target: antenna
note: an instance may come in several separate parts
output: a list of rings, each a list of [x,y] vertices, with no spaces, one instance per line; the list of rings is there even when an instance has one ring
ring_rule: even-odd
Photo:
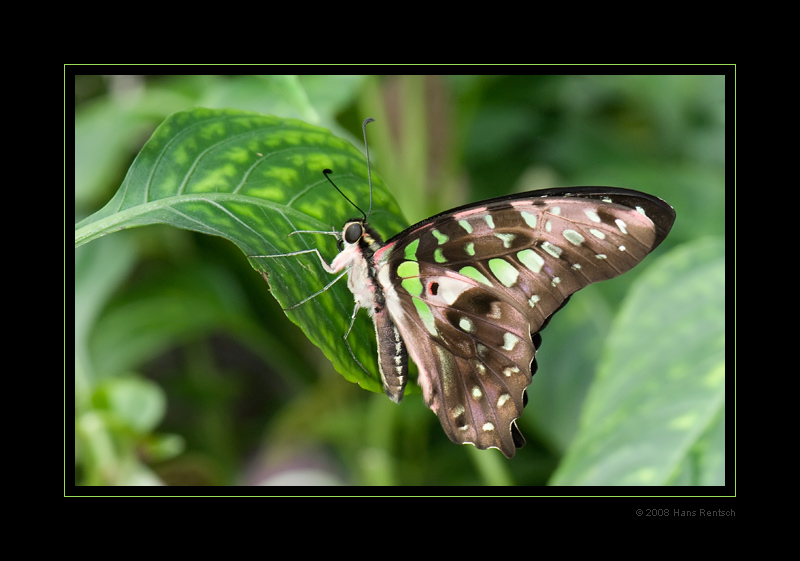
[[[332,173],[332,170],[328,169],[324,169],[323,172],[326,178],[342,196],[364,216],[364,220],[367,221],[367,215],[340,190],[327,175]]]
[[[362,124],[362,129],[364,138],[366,155],[368,170],[368,177],[370,192],[370,203],[367,215],[365,215],[365,220],[370,213],[371,215],[372,206],[373,202],[372,191],[371,172],[369,155],[367,139],[366,132],[366,125],[371,122],[376,121],[372,118],[366,118]]]
[[[376,120],[372,118],[366,118],[362,124],[362,130],[364,138],[368,172],[368,179],[370,191],[370,203],[368,211],[366,214],[338,188],[328,176],[328,174],[334,173],[329,169],[324,169],[323,173],[327,179],[342,196],[364,216],[365,223],[371,213],[373,199],[372,192],[371,169],[370,164],[368,146],[366,134],[366,125]]]

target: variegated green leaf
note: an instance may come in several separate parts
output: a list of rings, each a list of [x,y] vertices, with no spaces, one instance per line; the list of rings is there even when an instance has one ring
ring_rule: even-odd
[[[334,181],[349,198],[365,209],[369,204],[366,160],[360,150],[327,130],[301,121],[247,112],[198,108],[173,114],[161,124],[139,153],[117,193],[105,207],[76,225],[76,247],[113,231],[151,224],[165,224],[226,238],[237,245],[255,268],[267,278],[272,294],[285,309],[320,290],[332,280],[314,254],[274,259],[266,259],[252,256],[282,254],[316,247],[329,263],[337,253],[334,236],[302,234],[289,235],[296,230],[338,231],[347,219],[359,214],[325,179],[321,170],[332,169]],[[375,361],[375,335],[366,314],[362,312],[349,337],[356,356],[371,371],[368,375],[353,361],[341,339],[348,327],[355,303],[343,279],[332,288],[287,314],[345,377],[372,391],[382,391]],[[374,208],[369,221],[387,238],[406,225],[395,202],[378,176],[373,175]]]

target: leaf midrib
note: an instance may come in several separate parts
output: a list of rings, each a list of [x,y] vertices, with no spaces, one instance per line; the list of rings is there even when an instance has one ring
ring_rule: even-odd
[[[292,217],[309,221],[321,230],[329,227],[317,219],[290,206],[252,196],[230,193],[206,193],[202,194],[178,195],[162,198],[131,207],[87,224],[82,225],[93,217],[90,217],[76,224],[75,243],[76,248],[92,240],[119,229],[114,227],[158,209],[164,209],[175,211],[173,207],[174,203],[198,202],[214,204],[229,214],[235,219],[240,222],[239,218],[217,203],[227,201],[249,204],[268,209],[288,215]],[[206,224],[202,224],[207,229],[211,228]]]

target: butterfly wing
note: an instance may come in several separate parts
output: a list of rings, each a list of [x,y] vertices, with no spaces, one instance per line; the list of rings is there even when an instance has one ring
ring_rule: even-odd
[[[479,449],[497,447],[509,458],[524,441],[515,424],[525,405],[525,390],[530,383],[539,331],[574,292],[592,283],[614,277],[632,268],[664,240],[674,221],[674,211],[667,203],[649,195],[624,189],[583,187],[530,192],[461,207],[420,222],[393,238],[375,255],[379,280],[386,295],[387,307],[419,369],[419,380],[426,404],[437,414],[446,433],[454,442],[475,444]]]

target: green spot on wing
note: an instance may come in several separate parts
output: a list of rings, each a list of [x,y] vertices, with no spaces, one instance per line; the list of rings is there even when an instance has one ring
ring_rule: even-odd
[[[434,336],[438,334],[438,332],[435,326],[435,321],[432,312],[425,302],[418,298],[414,298],[413,301],[418,313],[418,314],[429,333]]]
[[[460,269],[459,273],[467,277],[491,287],[492,283],[479,271],[475,267],[467,266]]]
[[[523,211],[522,210],[521,215],[529,227],[534,228],[535,230],[537,223],[536,215],[528,213],[528,212]]]
[[[516,234],[506,233],[496,233],[495,236],[503,242],[505,248],[510,248],[513,241],[516,237]]]
[[[436,229],[435,228],[432,232],[432,233],[437,240],[439,245],[442,245],[446,243],[449,239],[448,235],[443,234]]]
[[[511,264],[503,259],[490,259],[488,263],[492,272],[499,281],[507,287],[511,287],[516,283],[519,273],[519,271]]]
[[[544,259],[531,249],[526,249],[517,253],[518,258],[527,268],[536,273],[540,272],[544,264]]]
[[[419,264],[415,261],[405,261],[398,266],[397,271],[398,276],[405,278],[412,277],[419,277]]]
[[[404,253],[406,260],[412,260],[417,261],[416,254],[419,243],[419,239],[415,239],[405,247]]]
[[[579,233],[575,231],[570,229],[564,230],[562,235],[571,243],[576,246],[581,245],[586,239]]]
[[[410,294],[417,297],[421,296],[423,291],[423,287],[422,283],[418,277],[414,278],[408,278],[404,279],[401,283],[402,287]]]

